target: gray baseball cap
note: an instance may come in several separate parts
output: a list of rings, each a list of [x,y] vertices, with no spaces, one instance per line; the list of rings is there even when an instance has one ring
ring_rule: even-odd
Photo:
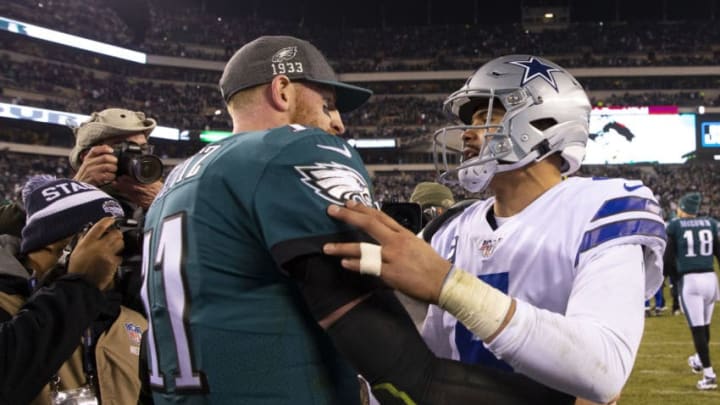
[[[236,93],[244,89],[271,82],[276,75],[284,74],[292,80],[301,80],[331,86],[336,90],[336,106],[340,112],[349,112],[361,106],[372,94],[371,90],[338,81],[336,74],[320,51],[308,41],[289,36],[262,36],[246,44],[233,55],[226,65],[219,83],[222,94],[226,102]]]

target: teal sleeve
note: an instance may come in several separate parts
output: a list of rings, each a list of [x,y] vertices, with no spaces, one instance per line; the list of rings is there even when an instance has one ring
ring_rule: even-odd
[[[671,220],[667,225],[666,229],[666,233],[668,237],[669,238],[673,237],[673,234],[674,236],[676,226],[675,226],[677,221],[673,220]]]
[[[298,138],[284,146],[273,159],[269,160],[256,189],[253,209],[256,213],[266,247],[272,251],[278,263],[282,264],[298,256],[313,253],[320,253],[323,243],[330,240],[355,240],[360,237],[350,226],[330,218],[325,211],[330,204],[342,204],[351,198],[370,206],[374,205],[370,178],[357,152],[342,139],[317,131],[294,135]]]

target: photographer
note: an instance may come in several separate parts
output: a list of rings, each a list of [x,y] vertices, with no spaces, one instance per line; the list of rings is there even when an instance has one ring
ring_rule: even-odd
[[[111,289],[123,246],[123,237],[115,225],[116,219],[123,216],[122,209],[117,201],[91,185],[71,180],[42,175],[31,178],[23,189],[23,200],[28,217],[19,245],[16,238],[3,236],[0,258],[0,342],[5,360],[0,368],[0,403],[69,404],[102,397],[102,404],[130,404],[137,396],[140,384],[137,373],[140,334],[146,329],[146,322],[140,314],[120,305],[120,295]]]
[[[110,108],[99,112],[94,112],[89,120],[83,123],[75,130],[76,142],[69,156],[70,164],[76,172],[74,179],[97,186],[121,201],[126,214],[134,214],[138,211],[147,210],[162,186],[161,178],[163,169],[161,161],[152,154],[152,147],[148,142],[148,138],[156,126],[155,120],[145,117],[145,113],[116,108]]]
[[[152,146],[148,142],[148,138],[156,126],[156,121],[146,117],[144,113],[118,108],[110,108],[99,112],[94,112],[88,120],[75,129],[76,142],[69,156],[70,164],[76,172],[74,180],[95,185],[115,198],[121,203],[130,227],[135,227],[133,243],[127,243],[120,272],[122,276],[116,288],[123,293],[123,304],[143,314],[143,307],[139,297],[139,290],[141,285],[140,262],[142,256],[140,239],[146,211],[162,187],[161,177],[163,172],[162,161],[152,153]]]
[[[422,182],[417,184],[409,199],[410,202],[419,204],[422,212],[422,226],[423,228],[433,219],[441,215],[448,209],[455,204],[454,197],[451,190],[445,185],[435,182]]]

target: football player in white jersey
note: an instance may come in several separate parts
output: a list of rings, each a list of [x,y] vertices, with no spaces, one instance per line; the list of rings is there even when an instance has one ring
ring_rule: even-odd
[[[363,243],[325,244],[324,253],[342,257],[346,269],[379,275],[391,286],[431,304],[421,332],[436,355],[513,370],[548,386],[591,401],[607,403],[617,398],[632,369],[644,328],[644,299],[654,293],[662,281],[662,260],[666,237],[658,203],[650,190],[637,180],[564,177],[579,169],[588,139],[590,103],[580,84],[565,69],[545,59],[528,55],[509,55],[492,60],[475,72],[462,88],[445,100],[444,107],[464,124],[435,132],[436,146],[445,153],[455,150],[463,155],[459,166],[451,169],[446,165],[442,181],[456,180],[471,193],[489,188],[495,196],[447,213],[441,225],[430,236],[430,246],[382,213],[353,203],[328,208],[329,215],[364,229],[381,247]]]

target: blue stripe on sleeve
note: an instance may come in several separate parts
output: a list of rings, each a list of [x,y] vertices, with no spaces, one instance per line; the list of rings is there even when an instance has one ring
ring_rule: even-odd
[[[626,212],[641,211],[653,213],[653,214],[660,215],[661,210],[659,205],[654,201],[650,199],[634,196],[630,196],[626,197],[621,197],[605,201],[591,221],[592,222],[602,218]]]
[[[583,237],[576,259],[576,264],[581,253],[596,247],[608,241],[621,237],[635,235],[657,237],[664,240],[666,239],[665,227],[664,223],[647,219],[630,219],[622,221],[607,224],[586,232]]]

